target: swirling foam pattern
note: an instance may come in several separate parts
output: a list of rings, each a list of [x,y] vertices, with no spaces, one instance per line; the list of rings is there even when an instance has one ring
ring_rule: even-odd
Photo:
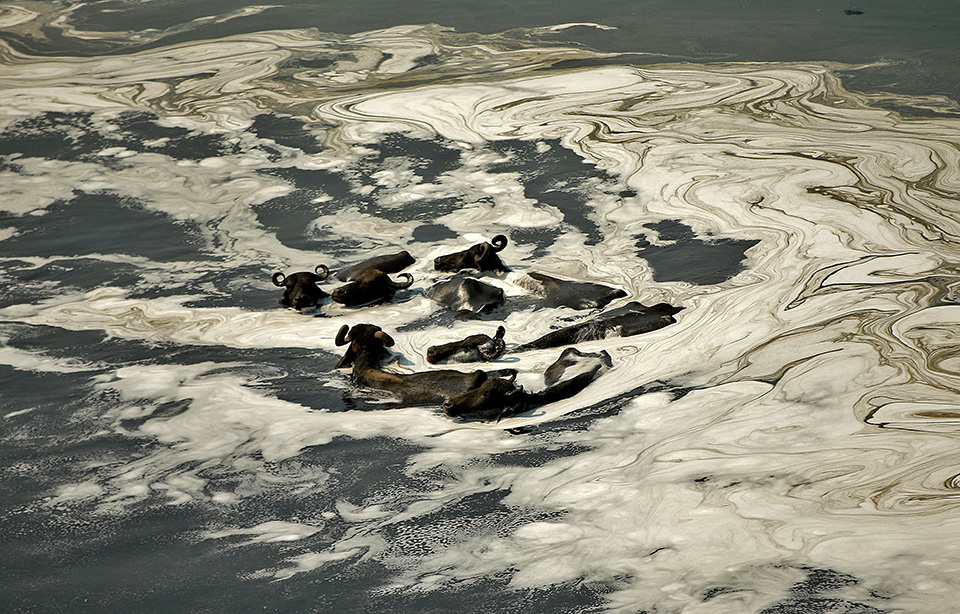
[[[15,370],[97,373],[84,387],[101,405],[94,420],[116,434],[151,443],[140,456],[57,487],[47,504],[121,511],[135,501],[231,505],[282,487],[306,499],[327,492],[336,468],[283,464],[340,439],[397,439],[413,448],[399,464],[403,488],[353,492],[351,500],[329,501],[313,520],[283,517],[204,529],[202,539],[286,544],[263,569],[249,569],[246,580],[294,578],[373,560],[390,572],[382,591],[441,591],[503,577],[516,590],[596,585],[609,611],[756,612],[783,602],[809,569],[829,569],[850,579],[830,597],[872,611],[949,612],[960,595],[960,481],[956,450],[960,424],[960,273],[960,121],[947,117],[907,118],[844,89],[832,66],[816,64],[625,65],[591,52],[499,36],[467,36],[434,26],[410,27],[332,37],[311,30],[266,32],[89,57],[40,57],[4,44],[0,50],[0,130],[27,141],[35,117],[68,116],[74,149],[53,157],[7,148],[1,162],[5,278],[21,284],[39,274],[44,283],[24,289],[0,309],[6,342],[31,329],[97,334],[126,348],[162,348],[169,357],[47,357],[42,349],[5,349],[0,361]],[[375,250],[408,249],[417,256],[415,290],[431,284],[431,258],[497,232],[514,238],[502,256],[515,270],[495,282],[514,300],[528,296],[521,279],[526,269],[623,287],[631,300],[683,305],[677,324],[644,336],[593,341],[581,349],[610,351],[615,367],[577,397],[496,424],[452,423],[431,406],[370,411],[333,406],[351,387],[333,368],[333,336],[341,324],[373,320],[397,336],[401,369],[425,368],[425,346],[494,328],[488,319],[445,324],[424,296],[361,311],[329,307],[312,319],[276,307],[270,272],[352,262]],[[30,253],[28,220],[58,215],[80,193],[105,195],[191,239],[174,257],[128,243]],[[704,248],[735,240],[750,244],[740,268],[719,284],[663,279],[637,252],[640,238],[663,250],[681,243],[652,228],[667,219],[686,225]],[[564,309],[509,308],[501,316],[511,344],[532,340],[574,313]],[[302,351],[323,402],[284,398],[287,347]],[[39,273],[78,266],[108,267],[118,273],[97,286]],[[267,116],[293,118],[314,144],[305,147],[258,127]],[[122,139],[117,128],[134,112],[154,127],[153,139]],[[454,511],[490,493],[497,496],[500,515],[459,517]],[[518,356],[506,365],[536,374],[556,356],[548,350]],[[535,180],[581,204],[580,216],[535,194]],[[33,28],[31,12],[14,8],[0,14],[4,28]],[[407,144],[438,154],[424,161],[389,146],[399,132]],[[414,239],[425,224],[446,228],[450,236],[427,244]],[[348,528],[323,542],[311,541],[332,518]],[[599,60],[592,68],[546,69],[570,58]],[[565,155],[583,163],[541,179]],[[175,152],[176,139],[192,142],[193,157]],[[205,359],[176,358],[195,346]]]

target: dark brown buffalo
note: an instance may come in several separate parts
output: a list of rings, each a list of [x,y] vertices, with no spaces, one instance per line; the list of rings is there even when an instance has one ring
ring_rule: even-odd
[[[398,397],[402,403],[440,403],[453,396],[481,385],[488,377],[486,373],[478,370],[468,373],[446,369],[404,374],[386,372],[380,368],[384,358],[389,354],[387,348],[394,346],[394,340],[378,326],[369,324],[358,324],[352,328],[343,324],[334,341],[339,346],[348,345],[344,355],[338,363],[337,368],[352,367],[352,375],[359,385],[389,392]]]
[[[318,265],[315,269],[316,273],[306,272],[298,272],[285,276],[280,272],[273,274],[272,281],[276,286],[285,288],[283,296],[280,300],[280,304],[300,311],[315,309],[320,300],[329,295],[316,285],[317,282],[325,280],[330,272],[325,265]]]
[[[567,347],[556,361],[544,371],[544,385],[551,386],[565,377],[570,378],[576,374],[597,369],[596,373],[608,370],[612,367],[612,358],[606,350],[594,353],[582,352],[574,347]]]
[[[443,362],[470,362],[491,361],[500,357],[506,348],[503,338],[505,334],[504,326],[499,326],[494,337],[483,334],[471,335],[461,340],[440,345],[428,347],[426,359],[431,365]]]
[[[473,313],[489,313],[504,303],[505,295],[502,289],[492,285],[484,283],[472,277],[466,277],[458,275],[434,285],[426,290],[425,295],[431,299],[453,311]]]
[[[347,306],[358,306],[385,300],[391,298],[397,289],[409,288],[413,281],[413,277],[408,273],[403,273],[398,276],[405,278],[406,282],[396,282],[390,279],[387,273],[377,269],[372,269],[363,272],[352,281],[335,289],[331,295],[332,300]]]
[[[625,337],[653,331],[676,322],[674,315],[684,308],[662,303],[649,307],[645,306],[638,302],[633,301],[622,307],[610,311],[588,321],[560,329],[547,334],[533,341],[511,349],[511,353],[577,344],[586,341],[601,339],[611,336]]]
[[[530,394],[525,391],[511,379],[499,378],[490,378],[474,389],[454,396],[443,402],[442,407],[444,411],[448,416],[460,418],[488,420],[497,419],[525,411]]]
[[[538,406],[562,400],[573,396],[588,386],[602,369],[602,365],[597,364],[594,368],[554,384],[539,392],[534,393],[528,392],[514,382],[513,378],[491,377],[475,388],[451,397],[441,405],[444,411],[450,417],[480,420],[493,420],[518,414]]]
[[[396,342],[378,326],[369,324],[358,324],[352,327],[344,324],[339,330],[335,339],[336,346],[349,345],[335,368],[353,367],[355,371],[371,368],[379,368],[383,361],[389,354],[388,348],[393,346]]]
[[[503,235],[497,235],[489,242],[485,242],[474,245],[466,250],[438,257],[434,261],[434,266],[437,271],[450,272],[455,272],[465,269],[476,269],[482,271],[490,270],[500,273],[510,270],[502,262],[497,253],[504,249],[508,242],[507,237]]]
[[[340,271],[335,276],[341,281],[350,281],[357,278],[366,271],[376,269],[389,274],[398,273],[408,266],[414,263],[415,259],[406,250],[399,253],[379,256],[367,259]]]
[[[592,309],[601,309],[615,299],[628,296],[624,290],[590,282],[579,282],[560,279],[536,272],[529,272],[528,276],[537,281],[540,287],[539,293],[543,295],[545,304],[552,307],[564,306],[579,310]]]

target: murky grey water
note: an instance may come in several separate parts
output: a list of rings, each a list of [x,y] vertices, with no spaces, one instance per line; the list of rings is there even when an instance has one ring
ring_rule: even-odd
[[[949,2],[917,7],[890,2],[848,7],[831,3],[516,3],[470,7],[284,4],[149,2],[0,5],[0,393],[1,577],[11,611],[211,611],[722,612],[953,612],[958,595],[958,319],[960,141],[957,12]],[[394,370],[426,369],[426,347],[504,326],[509,347],[596,314],[543,304],[528,272],[623,288],[627,301],[681,305],[676,324],[651,333],[586,342],[580,349],[609,351],[614,367],[576,396],[495,423],[453,421],[433,406],[395,407],[350,382],[333,339],[341,325],[375,321],[396,338]],[[388,303],[357,309],[326,303],[312,316],[281,308],[272,273],[342,266],[402,248],[414,255],[414,285]],[[496,234],[511,239],[501,256],[512,272],[483,278],[507,294],[504,307],[469,319],[447,311],[423,294],[438,278],[432,259]],[[523,385],[535,390],[560,348],[506,355],[491,366],[515,368]]]

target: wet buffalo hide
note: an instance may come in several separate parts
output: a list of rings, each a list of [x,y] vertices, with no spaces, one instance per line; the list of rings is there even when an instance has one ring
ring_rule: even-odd
[[[645,306],[638,302],[633,301],[622,307],[615,309],[584,322],[560,329],[547,334],[538,339],[510,350],[511,353],[569,345],[614,336],[626,337],[653,331],[675,323],[674,315],[684,308],[662,303],[649,307]]]
[[[345,269],[339,271],[336,275],[337,279],[341,281],[351,281],[356,279],[362,275],[366,271],[376,269],[390,274],[399,272],[408,266],[414,263],[415,259],[406,251],[398,252],[400,253],[378,256],[364,260]]]
[[[467,311],[475,313],[487,313],[503,304],[506,298],[502,289],[479,281],[471,277],[456,276],[448,280],[439,282],[425,291],[426,296],[449,309],[456,311]]]
[[[587,372],[596,372],[609,370],[612,366],[612,359],[606,350],[594,353],[581,352],[576,347],[568,347],[563,351],[558,359],[544,371],[544,384],[550,386],[565,378],[570,378],[580,373]]]
[[[615,299],[624,297],[628,294],[624,290],[595,283],[563,280],[541,273],[531,272],[527,275],[538,282],[540,287],[538,293],[542,295],[546,304],[551,307],[559,307],[564,306],[579,310],[599,308],[601,309]]]

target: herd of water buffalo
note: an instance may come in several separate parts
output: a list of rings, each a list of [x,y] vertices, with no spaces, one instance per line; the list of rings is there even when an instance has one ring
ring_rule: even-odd
[[[516,369],[465,372],[451,369],[435,369],[412,373],[396,373],[383,369],[395,340],[378,326],[371,324],[344,325],[337,334],[335,344],[347,347],[336,368],[351,368],[353,379],[358,385],[391,393],[404,404],[441,404],[446,415],[467,419],[497,419],[576,395],[613,363],[607,352],[585,353],[568,346],[544,374],[545,389],[529,393],[516,382]],[[314,272],[274,273],[272,283],[285,289],[280,304],[302,312],[313,311],[326,297],[345,306],[358,307],[390,300],[398,289],[411,287],[413,276],[401,271],[416,261],[407,251],[372,258],[338,272],[336,278],[345,283],[328,294],[316,284],[329,278],[329,268],[319,264]],[[426,289],[426,296],[451,309],[476,313],[489,312],[504,302],[504,290],[476,279],[486,272],[503,273],[509,271],[497,254],[508,244],[505,235],[497,235],[488,242],[482,242],[462,251],[434,258],[435,271],[456,274]],[[673,316],[683,308],[664,303],[648,307],[634,301],[579,323],[553,331],[535,340],[509,349],[511,353],[566,346],[610,336],[629,336],[655,330],[675,322]],[[613,300],[627,295],[623,290],[599,284],[563,280],[532,271],[526,275],[538,285],[537,291],[546,306],[565,306],[580,310],[602,309]],[[507,352],[504,326],[499,326],[494,336],[480,334],[427,349],[427,361],[432,364],[452,362],[491,362]]]

